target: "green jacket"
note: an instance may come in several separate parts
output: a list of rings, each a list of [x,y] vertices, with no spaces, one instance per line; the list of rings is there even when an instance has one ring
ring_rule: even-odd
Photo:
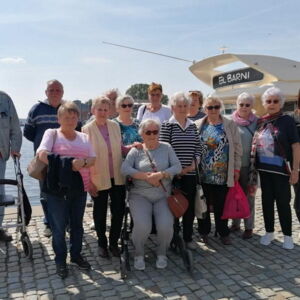
[[[21,148],[22,142],[22,133],[20,127],[19,119],[15,108],[11,98],[5,93],[0,91],[0,152],[3,160],[8,160],[11,151],[19,152]]]

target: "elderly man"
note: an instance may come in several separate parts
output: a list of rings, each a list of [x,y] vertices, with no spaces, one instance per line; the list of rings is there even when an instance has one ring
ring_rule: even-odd
[[[20,150],[22,142],[22,133],[20,128],[19,119],[15,108],[12,99],[5,93],[0,91],[0,150],[0,177],[2,180],[5,176],[6,162],[9,158],[9,155],[14,156],[20,156]],[[8,242],[12,240],[12,236],[8,234],[1,228],[3,220],[4,214],[4,207],[0,205],[0,241]],[[5,192],[4,189],[4,185],[0,185],[0,193],[2,196]]]
[[[62,102],[64,91],[62,83],[55,79],[47,82],[47,87],[45,92],[47,99],[43,101],[40,101],[32,107],[28,115],[24,128],[24,136],[33,143],[35,153],[40,144],[45,131],[50,128],[58,128],[59,126],[57,118],[57,111]],[[49,237],[51,236],[51,232],[48,220],[49,219],[48,215],[47,202],[45,194],[41,190],[40,195],[40,199],[44,213],[44,223],[45,225],[44,236]],[[42,188],[43,182],[40,180],[40,191]]]

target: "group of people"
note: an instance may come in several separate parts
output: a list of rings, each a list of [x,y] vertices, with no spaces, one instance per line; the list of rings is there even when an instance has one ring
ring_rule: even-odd
[[[47,99],[36,104],[29,113],[24,129],[24,136],[34,144],[34,150],[39,159],[48,165],[47,177],[40,181],[41,201],[44,212],[45,236],[51,235],[58,275],[64,279],[68,274],[65,232],[68,225],[70,233],[70,262],[85,270],[90,269],[90,263],[81,255],[83,234],[83,219],[88,191],[93,201],[93,218],[101,257],[120,256],[119,241],[125,209],[126,188],[125,180],[128,175],[133,183],[128,195],[131,218],[133,222],[132,239],[135,248],[134,267],[138,270],[145,270],[144,246],[151,232],[154,219],[157,234],[157,256],[156,267],[162,269],[168,267],[166,253],[172,239],[174,226],[181,227],[186,247],[192,250],[197,248],[197,244],[193,239],[193,230],[197,179],[196,170],[199,170],[202,188],[209,209],[204,219],[198,219],[198,229],[202,243],[209,243],[209,234],[211,230],[211,213],[213,211],[216,231],[224,245],[231,245],[230,232],[240,230],[241,220],[235,219],[230,226],[222,217],[227,191],[238,181],[247,197],[251,214],[244,222],[243,239],[250,239],[253,235],[255,206],[255,196],[259,174],[262,192],[262,206],[266,232],[259,242],[268,246],[274,238],[274,203],[276,202],[280,223],[284,236],[283,249],[293,249],[290,186],[298,183],[300,157],[299,136],[295,122],[299,114],[297,109],[293,118],[283,113],[284,97],[279,89],[272,87],[265,91],[261,98],[266,114],[259,119],[253,112],[255,98],[247,93],[240,94],[236,100],[237,108],[229,119],[222,115],[223,103],[218,97],[208,96],[204,101],[201,91],[179,92],[171,96],[168,106],[162,104],[163,90],[161,84],[151,83],[148,89],[149,103],[140,106],[136,118],[132,116],[134,100],[130,95],[119,95],[118,90],[113,89],[94,99],[91,108],[92,118],[82,127],[79,121],[79,110],[73,102],[63,101],[63,86],[58,80],[52,80],[47,83],[46,93]],[[21,136],[17,115],[12,102],[8,95],[0,93],[1,128],[0,157],[0,178],[4,178],[5,162],[11,154],[20,156]],[[174,218],[166,202],[174,184],[180,188],[190,203],[180,222]],[[109,236],[106,235],[108,202],[110,203],[111,221]],[[1,228],[0,240],[10,241],[11,237]]]

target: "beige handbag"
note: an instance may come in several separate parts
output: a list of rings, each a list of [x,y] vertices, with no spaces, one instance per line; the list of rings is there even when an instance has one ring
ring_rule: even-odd
[[[47,165],[38,158],[38,155],[36,155],[30,162],[27,168],[27,173],[28,171],[29,176],[38,180],[44,180],[45,177],[47,172]],[[52,150],[53,148],[56,140],[57,134],[57,130],[55,129],[53,136],[53,141]]]

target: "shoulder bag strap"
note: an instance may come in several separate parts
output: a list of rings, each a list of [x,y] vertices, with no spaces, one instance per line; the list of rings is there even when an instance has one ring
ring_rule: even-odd
[[[56,141],[57,135],[57,129],[54,129],[53,138],[53,142],[51,152],[52,152]]]
[[[254,136],[254,132],[247,126],[244,127],[249,131],[252,136]]]
[[[157,172],[157,168],[152,159],[148,151],[144,148],[145,149],[143,149],[149,160],[150,161],[150,165],[153,171],[156,172]],[[164,191],[167,192],[167,191],[163,184],[161,180],[160,179],[160,183]]]

